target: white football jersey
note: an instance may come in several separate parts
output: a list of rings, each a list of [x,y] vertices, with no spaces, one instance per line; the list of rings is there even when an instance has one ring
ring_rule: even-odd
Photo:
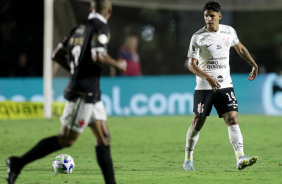
[[[238,38],[235,30],[230,26],[220,24],[218,32],[212,32],[208,31],[205,27],[196,32],[192,37],[189,48],[187,57],[194,58],[198,60],[198,64],[199,68],[209,75],[214,78],[220,83],[222,89],[223,88],[233,87],[233,86],[230,74],[229,58],[230,48],[234,46],[240,42]],[[197,84],[195,90],[210,90],[212,89],[206,80],[196,76],[196,80]]]

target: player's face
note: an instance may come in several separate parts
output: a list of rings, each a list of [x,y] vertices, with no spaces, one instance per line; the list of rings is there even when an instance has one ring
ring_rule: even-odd
[[[204,13],[204,17],[206,24],[206,28],[210,31],[218,31],[219,25],[219,20],[221,19],[222,15],[220,12],[216,12],[212,10],[205,10]]]

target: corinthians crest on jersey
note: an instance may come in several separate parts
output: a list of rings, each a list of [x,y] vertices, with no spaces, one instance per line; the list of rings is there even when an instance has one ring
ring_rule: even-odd
[[[197,110],[199,114],[203,113],[204,111],[204,104],[199,103],[198,106]]]

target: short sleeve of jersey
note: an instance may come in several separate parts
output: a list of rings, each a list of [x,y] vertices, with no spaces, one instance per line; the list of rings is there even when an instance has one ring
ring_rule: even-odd
[[[199,59],[199,52],[200,50],[198,46],[197,40],[197,36],[195,35],[193,35],[191,39],[191,40],[188,51],[187,57],[198,59]]]
[[[236,32],[235,29],[232,28],[231,31],[232,40],[231,43],[231,47],[232,47],[238,44],[239,42],[239,40]]]
[[[101,26],[100,31],[99,29],[97,34],[97,32],[94,32],[92,36],[91,47],[91,52],[94,54],[93,52],[99,52],[105,54],[107,51],[107,45],[109,42],[110,37],[109,33],[109,26],[108,28],[107,24],[105,24]]]
[[[76,29],[78,27],[76,27],[72,29],[69,35],[65,36],[61,42],[61,44],[65,47],[67,47],[69,39],[70,39],[70,35],[72,35],[72,34]]]

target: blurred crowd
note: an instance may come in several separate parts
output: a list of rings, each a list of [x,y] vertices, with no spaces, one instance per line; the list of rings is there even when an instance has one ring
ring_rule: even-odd
[[[26,1],[8,0],[0,0],[0,77],[12,77],[35,76],[42,76],[42,72],[43,34],[43,1],[33,0]]]

